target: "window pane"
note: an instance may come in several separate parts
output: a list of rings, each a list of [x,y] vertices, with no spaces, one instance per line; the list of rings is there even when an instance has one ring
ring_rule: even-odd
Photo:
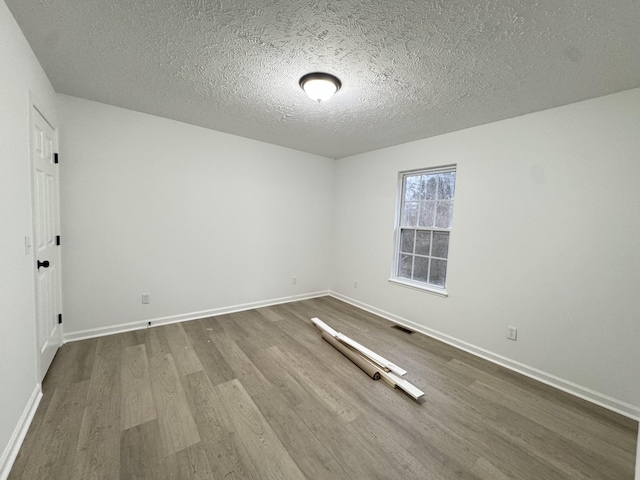
[[[418,222],[418,226],[425,227],[433,227],[436,207],[436,202],[432,201],[425,201],[421,202]]]
[[[415,230],[403,229],[401,232],[401,252],[410,253],[414,253],[414,246]]]
[[[446,278],[446,269],[447,261],[443,260],[431,259],[431,269],[429,279],[429,283],[435,285],[444,287]]]
[[[437,175],[423,175],[421,185],[421,200],[436,200],[437,184]]]
[[[413,280],[417,284],[430,285],[434,287],[445,287],[451,224],[452,222],[456,175],[455,167],[442,167],[403,174],[399,219],[397,227],[400,231],[396,247],[397,278]]]
[[[402,225],[407,226],[417,226],[418,202],[405,202],[404,206],[403,217]]]
[[[431,231],[417,231],[415,251],[416,254],[425,255],[430,255]]]
[[[448,254],[449,233],[445,232],[433,232],[433,246],[431,255],[435,257],[447,258]]]
[[[429,258],[415,257],[414,272],[413,279],[419,281],[424,282],[428,282],[428,276]]]
[[[401,254],[399,261],[399,267],[398,276],[405,278],[411,278],[412,266],[412,255]]]
[[[441,201],[437,202],[435,226],[439,228],[450,228],[451,224],[453,208],[453,201]]]
[[[454,171],[449,173],[445,173],[439,174],[438,189],[438,199],[443,200],[448,200],[454,198],[455,188],[455,175]]]
[[[421,180],[421,176],[407,176],[405,182],[405,201],[415,201],[419,200],[420,192]]]

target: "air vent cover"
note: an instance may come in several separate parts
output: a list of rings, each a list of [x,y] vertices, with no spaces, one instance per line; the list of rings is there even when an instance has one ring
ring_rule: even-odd
[[[415,332],[403,326],[399,325],[394,325],[390,328],[392,328],[396,329],[404,333],[408,334],[412,334]]]

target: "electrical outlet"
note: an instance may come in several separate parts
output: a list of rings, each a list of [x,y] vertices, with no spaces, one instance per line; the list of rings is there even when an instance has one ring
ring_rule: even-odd
[[[142,304],[149,304],[150,302],[150,297],[148,293],[143,293],[141,297],[142,301]]]
[[[509,326],[507,329],[507,339],[515,341],[517,340],[517,329],[518,328]]]
[[[353,288],[356,289],[358,288],[358,281],[356,280],[354,280],[353,284]]]
[[[298,279],[297,278],[295,275],[293,278],[292,276],[292,284],[295,284],[293,285],[297,284]]]

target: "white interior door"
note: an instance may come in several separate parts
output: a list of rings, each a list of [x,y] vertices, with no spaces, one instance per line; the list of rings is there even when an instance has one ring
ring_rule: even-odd
[[[36,323],[39,364],[39,379],[42,381],[61,343],[61,328],[59,321],[61,310],[59,231],[59,199],[58,166],[56,162],[57,140],[57,133],[34,106],[31,115],[31,147],[34,237],[34,257],[36,301]]]

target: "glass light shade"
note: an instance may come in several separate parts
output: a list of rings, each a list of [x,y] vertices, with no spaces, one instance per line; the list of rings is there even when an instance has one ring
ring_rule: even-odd
[[[322,73],[311,73],[302,77],[300,81],[300,86],[311,99],[318,102],[325,101],[329,99],[340,89],[341,85],[340,81],[335,77],[331,75]]]

